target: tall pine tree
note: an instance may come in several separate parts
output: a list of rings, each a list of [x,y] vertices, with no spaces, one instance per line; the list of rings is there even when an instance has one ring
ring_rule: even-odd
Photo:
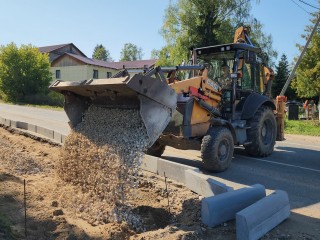
[[[275,78],[272,85],[272,97],[275,98],[279,95],[290,73],[289,66],[287,58],[288,57],[284,54],[283,54],[277,66],[276,67],[276,71]],[[297,99],[297,96],[294,90],[292,89],[291,84],[290,84],[285,93],[285,95],[289,100],[293,100]]]
[[[101,44],[97,44],[92,55],[93,60],[94,59],[101,60],[109,62],[113,62],[113,60],[111,56],[109,51]]]

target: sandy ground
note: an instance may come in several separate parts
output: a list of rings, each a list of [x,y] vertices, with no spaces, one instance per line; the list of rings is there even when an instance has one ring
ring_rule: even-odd
[[[108,223],[98,222],[89,222],[85,220],[75,205],[75,199],[83,197],[81,190],[62,181],[55,172],[55,165],[59,157],[60,147],[38,139],[32,139],[14,131],[10,131],[0,128],[0,239],[144,239],[224,239],[228,240],[236,239],[235,221],[231,221],[214,228],[209,228],[201,224],[200,217],[201,197],[179,184],[168,179],[166,184],[163,178],[147,172],[142,171],[139,176],[139,187],[135,191],[136,197],[131,199],[134,209],[134,213],[143,220],[142,229],[133,229],[125,222]],[[294,213],[291,217],[267,234],[263,239],[320,239],[320,222]],[[24,179],[26,183],[27,226],[25,238],[24,217]]]

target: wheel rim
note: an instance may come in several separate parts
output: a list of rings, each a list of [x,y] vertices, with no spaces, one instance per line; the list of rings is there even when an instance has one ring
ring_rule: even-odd
[[[263,124],[260,132],[261,136],[261,137],[263,144],[267,145],[270,144],[273,136],[272,123],[273,122],[269,119],[267,119]]]
[[[218,149],[218,156],[220,161],[225,161],[228,155],[229,144],[227,140],[224,140],[220,142]]]

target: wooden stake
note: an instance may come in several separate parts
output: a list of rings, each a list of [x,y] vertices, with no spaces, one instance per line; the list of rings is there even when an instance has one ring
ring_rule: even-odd
[[[24,211],[25,209],[24,214],[25,212],[24,220],[25,236],[26,238],[27,236],[27,212],[26,197],[26,181],[24,178]]]
[[[168,210],[170,214],[170,209],[169,196],[167,184],[165,172],[164,171],[165,182],[166,188],[166,192],[168,203]]]

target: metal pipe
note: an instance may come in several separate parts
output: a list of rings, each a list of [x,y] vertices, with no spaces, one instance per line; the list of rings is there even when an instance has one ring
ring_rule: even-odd
[[[203,70],[204,68],[204,66],[200,65],[186,65],[182,66],[168,67],[161,67],[161,71],[166,72],[175,71],[179,71],[196,70]]]
[[[208,104],[204,101],[201,99],[197,100],[197,101],[201,107],[205,109],[212,114],[217,117],[221,117],[221,114],[218,109]]]

